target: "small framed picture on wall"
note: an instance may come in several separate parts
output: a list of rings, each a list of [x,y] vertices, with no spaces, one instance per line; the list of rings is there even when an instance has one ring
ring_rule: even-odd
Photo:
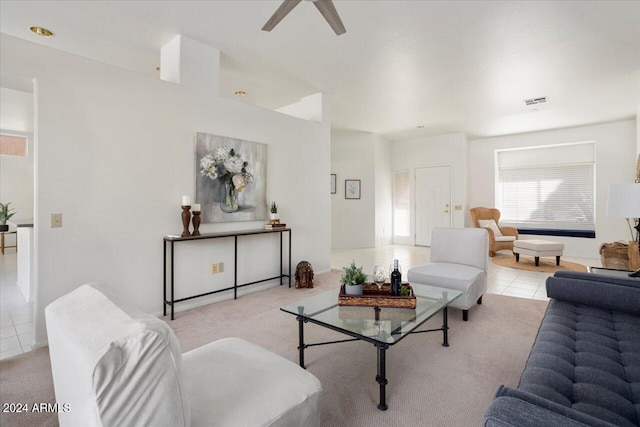
[[[345,199],[361,199],[361,180],[352,180],[348,179],[350,180],[345,180]]]
[[[330,190],[331,194],[336,194],[336,181],[337,179],[336,174],[331,174],[330,177]]]

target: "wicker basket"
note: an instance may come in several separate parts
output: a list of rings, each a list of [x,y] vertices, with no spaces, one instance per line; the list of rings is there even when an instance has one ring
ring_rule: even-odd
[[[629,266],[629,253],[628,244],[621,242],[615,242],[611,243],[602,243],[599,250],[601,257],[601,263],[604,268],[608,268],[624,270],[628,270]]]
[[[344,285],[341,286],[338,302],[339,306],[353,306],[376,307],[405,308],[416,309],[416,298],[414,294],[413,289],[408,283],[403,283],[402,286],[409,286],[410,292],[410,296],[392,296],[390,292],[390,284],[384,284],[382,288],[382,293],[379,292],[377,285],[373,284],[365,284],[363,287],[363,295],[347,295],[344,291]]]

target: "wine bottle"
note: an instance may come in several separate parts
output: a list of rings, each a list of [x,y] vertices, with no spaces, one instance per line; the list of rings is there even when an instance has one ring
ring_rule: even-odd
[[[394,260],[394,265],[392,273],[390,274],[391,290],[391,294],[394,296],[400,296],[401,280],[401,273],[399,269],[399,264],[397,259]]]

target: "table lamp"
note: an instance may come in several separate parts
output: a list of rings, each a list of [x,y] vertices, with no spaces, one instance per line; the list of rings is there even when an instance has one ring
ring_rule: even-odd
[[[635,254],[637,259],[640,242],[640,182],[632,183],[614,184],[610,185],[607,212],[608,217],[626,218],[630,229],[633,241],[629,242],[630,246],[635,244]],[[640,268],[638,270],[629,274],[632,277],[640,277]],[[630,221],[634,223],[633,228]],[[630,256],[630,266],[632,259]],[[635,228],[635,237],[633,230]]]

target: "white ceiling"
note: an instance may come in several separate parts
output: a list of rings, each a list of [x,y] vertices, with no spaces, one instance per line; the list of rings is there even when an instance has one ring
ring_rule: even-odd
[[[271,33],[260,30],[281,1],[18,1],[1,0],[0,5],[0,32],[156,77],[161,47],[179,33],[219,48],[222,54],[221,96],[234,98],[233,91],[244,90],[249,94],[240,101],[271,108],[281,107],[320,90],[330,95],[333,128],[373,132],[397,140],[461,131],[473,138],[587,124],[635,117],[640,101],[640,1],[502,2],[470,1],[334,1],[348,33],[337,37],[313,5],[302,1]],[[49,27],[57,36],[47,40],[28,32],[31,25]],[[522,100],[547,95],[548,103],[527,107]]]

